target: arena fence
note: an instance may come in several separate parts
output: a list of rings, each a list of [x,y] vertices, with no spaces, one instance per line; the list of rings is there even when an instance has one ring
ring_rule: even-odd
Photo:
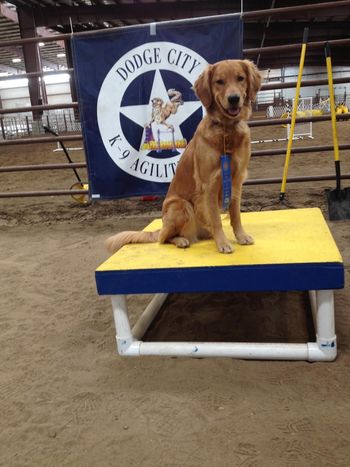
[[[77,122],[73,109],[54,109],[52,110],[44,110],[40,120],[34,120],[31,112],[27,113],[18,113],[5,117],[0,117],[0,140],[10,139],[14,139],[27,136],[45,134],[44,124],[59,133],[66,133],[70,132],[77,133],[81,133],[81,126],[79,120]]]
[[[78,102],[73,102],[68,104],[42,105],[11,109],[0,109],[0,146],[55,142],[82,141],[80,123],[76,120],[74,109],[78,108]],[[246,12],[242,14],[243,19],[272,17],[277,16],[292,17],[295,12],[313,11],[323,9],[350,6],[350,0],[324,3]],[[46,190],[44,191],[0,192],[0,198],[8,198],[42,196],[88,195],[88,190]],[[44,164],[0,167],[0,173],[12,172],[82,168],[86,168],[86,163],[64,164]],[[245,57],[253,58],[261,54],[273,54],[300,50],[302,43],[247,49],[243,51]],[[0,47],[19,46],[30,43],[47,42],[70,39],[72,34],[60,34],[49,37],[37,37],[13,40],[1,41]],[[331,174],[326,174],[321,176],[289,177],[287,183],[295,183],[334,180],[335,176]],[[291,119],[267,118],[263,120],[253,120],[248,123],[252,127],[288,124]],[[288,82],[286,83],[267,83],[262,86],[263,91],[295,88],[297,82]],[[293,153],[306,153],[332,150],[332,145],[322,146],[300,147],[293,150]],[[267,179],[246,180],[246,185],[271,184],[281,184],[281,178],[265,178]],[[308,116],[297,118],[298,123],[313,122],[331,120],[330,115],[321,115],[319,116]],[[40,136],[43,124],[49,126],[59,133],[74,133],[57,137],[51,136]],[[253,157],[270,155],[286,154],[284,149],[253,151]],[[328,41],[332,48],[350,44],[350,38]],[[302,86],[314,86],[327,84],[327,80],[321,79],[303,81]],[[41,72],[23,73],[18,77],[41,77],[49,73]],[[42,119],[35,123],[28,112],[37,112],[42,112]],[[308,48],[324,47],[325,41],[308,42]],[[334,78],[334,84],[350,82],[350,77]],[[350,120],[350,113],[336,116],[340,120]],[[350,145],[341,145],[340,150],[350,149]],[[350,179],[350,174],[343,174],[342,179]],[[64,71],[72,74],[75,70],[69,69]],[[12,117],[4,117],[12,114]]]

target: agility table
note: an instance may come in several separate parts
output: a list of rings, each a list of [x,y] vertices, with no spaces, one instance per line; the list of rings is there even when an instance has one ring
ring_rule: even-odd
[[[213,240],[199,242],[186,249],[178,249],[174,245],[146,244],[126,245],[101,265],[96,271],[97,290],[100,295],[111,295],[116,331],[117,348],[121,355],[130,356],[152,355],[202,357],[226,357],[246,359],[264,359],[330,361],[336,358],[336,339],[334,323],[334,303],[333,290],[344,288],[344,269],[341,256],[320,210],[314,208],[304,209],[243,213],[243,225],[255,240],[255,245],[243,246],[236,244],[234,254],[218,254]],[[309,291],[312,314],[316,333],[316,342],[298,343],[192,342],[143,342],[142,338],[170,292],[293,291]],[[154,297],[132,329],[129,322],[126,294],[156,293]],[[233,241],[233,234],[227,216],[223,216],[223,224],[227,237]],[[161,227],[161,220],[155,220],[144,229],[152,231]]]

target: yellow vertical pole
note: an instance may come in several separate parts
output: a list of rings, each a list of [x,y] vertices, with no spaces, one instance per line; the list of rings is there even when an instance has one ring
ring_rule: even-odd
[[[289,135],[285,160],[282,182],[280,193],[280,201],[284,201],[287,180],[289,165],[291,154],[292,144],[294,135],[295,127],[296,116],[299,102],[299,98],[301,83],[302,75],[304,64],[306,51],[306,47],[308,38],[308,28],[304,28],[303,39],[301,52],[296,90],[293,108],[292,111],[290,132]]]
[[[336,122],[336,116],[335,103],[333,82],[332,71],[331,52],[329,43],[327,41],[325,49],[326,61],[328,81],[330,100],[331,120],[332,124],[332,133],[334,152],[334,157],[336,172],[336,177],[337,189],[339,192],[341,188],[340,183],[340,165],[339,148],[337,131]]]

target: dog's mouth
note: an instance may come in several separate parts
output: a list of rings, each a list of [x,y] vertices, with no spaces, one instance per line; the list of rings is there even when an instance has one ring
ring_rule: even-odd
[[[221,107],[224,114],[226,114],[230,117],[233,118],[237,117],[240,113],[241,111],[241,107],[233,107],[226,108],[220,104]]]
[[[235,108],[230,108],[225,111],[232,117],[237,117],[241,110],[241,108],[237,107],[233,107]]]

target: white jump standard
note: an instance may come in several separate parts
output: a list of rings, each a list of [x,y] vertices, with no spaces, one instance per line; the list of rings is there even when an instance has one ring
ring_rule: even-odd
[[[102,295],[111,295],[117,338],[118,353],[125,356],[157,355],[163,356],[212,357],[225,357],[247,359],[330,361],[335,359],[337,351],[335,330],[333,289],[344,288],[344,269],[342,259],[326,223],[319,209],[300,209],[242,214],[246,230],[254,236],[256,244],[248,246],[235,245],[235,253],[226,255],[218,253],[213,240],[200,242],[182,251],[173,245],[145,244],[126,245],[97,269],[96,278],[98,293]],[[291,290],[309,291],[310,300],[316,335],[316,342],[295,343],[189,342],[143,342],[142,338],[170,292],[277,291],[287,291]],[[155,293],[154,297],[132,329],[129,322],[126,295],[130,294]],[[160,227],[161,221],[157,219],[144,229],[152,231]],[[224,230],[228,237],[232,239],[228,218],[223,220]]]

